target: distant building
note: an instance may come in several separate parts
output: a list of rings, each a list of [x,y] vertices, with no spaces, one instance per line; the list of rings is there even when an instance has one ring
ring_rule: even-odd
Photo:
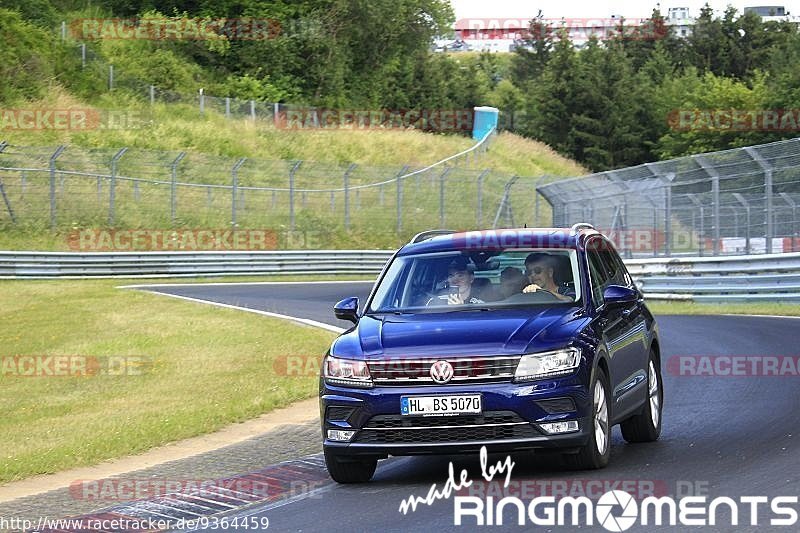
[[[691,35],[695,20],[690,15],[690,11],[688,7],[678,7],[676,8],[669,8],[665,21],[667,25],[674,30],[674,34],[678,37],[685,38]]]
[[[784,6],[756,6],[752,7],[744,7],[744,14],[753,13],[762,17],[782,17],[788,14],[786,11]]]
[[[784,6],[756,6],[752,7],[744,7],[744,14],[753,13],[761,17],[762,21],[767,22],[791,22],[800,28],[800,17],[796,16],[791,16]]]
[[[488,17],[459,19],[453,28],[454,37],[449,40],[438,40],[436,49],[489,51],[494,52],[503,52],[512,51],[530,36],[530,22],[535,16],[527,18],[496,18]],[[602,40],[618,32],[621,22],[630,32],[645,23],[650,19],[627,19],[620,15],[613,15],[607,18],[570,18],[542,19],[543,23],[550,27],[553,34],[562,28],[566,29],[571,40],[578,49],[585,46],[593,35]],[[677,38],[689,38],[697,21],[691,15],[689,7],[669,7],[665,16],[665,23]],[[744,8],[744,13],[755,13],[765,21],[790,21],[800,25],[800,17],[790,16],[784,6],[755,6]],[[658,39],[660,35],[642,35],[645,39],[649,38]]]

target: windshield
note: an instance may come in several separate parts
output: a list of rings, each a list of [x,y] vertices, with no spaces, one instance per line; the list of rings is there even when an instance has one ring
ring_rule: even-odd
[[[396,257],[379,285],[369,307],[371,313],[434,311],[438,312],[480,308],[501,308],[561,304],[572,304],[580,300],[581,291],[577,255],[574,249],[516,249],[471,253],[457,251]]]

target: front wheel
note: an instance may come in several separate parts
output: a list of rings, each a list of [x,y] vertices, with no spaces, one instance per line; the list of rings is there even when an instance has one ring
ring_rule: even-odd
[[[368,482],[374,474],[377,464],[377,459],[347,459],[325,450],[324,455],[327,469],[332,479],[337,482],[342,484],[361,483]]]
[[[601,368],[597,368],[595,377],[590,388],[592,398],[591,435],[587,444],[580,448],[578,453],[566,455],[565,459],[571,467],[582,470],[591,470],[603,468],[608,465],[610,454],[610,418],[609,405],[610,397],[607,377]]]
[[[623,437],[629,443],[651,442],[657,440],[660,436],[662,425],[663,393],[663,385],[658,363],[654,352],[651,350],[648,365],[648,396],[643,409],[641,413],[632,417],[621,423],[621,429]]]

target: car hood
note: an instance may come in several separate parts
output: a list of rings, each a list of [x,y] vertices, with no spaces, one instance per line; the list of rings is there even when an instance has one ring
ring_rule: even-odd
[[[358,351],[366,358],[378,356],[400,356],[404,357],[450,355],[514,355],[564,347],[583,322],[580,308],[564,306],[555,308],[506,310],[472,311],[443,313],[424,313],[413,315],[385,315],[363,316],[357,327],[347,335],[351,339],[342,339],[345,350],[352,353]]]

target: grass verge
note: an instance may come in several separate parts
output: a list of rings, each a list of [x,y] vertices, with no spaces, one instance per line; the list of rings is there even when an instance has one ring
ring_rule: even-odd
[[[734,303],[704,304],[688,302],[660,302],[648,301],[646,306],[656,315],[713,315],[732,314],[786,316],[800,316],[800,305],[787,303],[754,302],[750,303]]]
[[[0,432],[3,436],[3,452],[0,458],[0,483],[96,463],[116,457],[135,454],[169,442],[206,433],[312,396],[316,390],[316,376],[289,377],[280,371],[287,355],[322,355],[334,336],[330,332],[246,313],[165,298],[142,292],[113,289],[120,280],[8,282],[0,284],[0,357],[5,357],[0,380],[0,400],[5,412],[0,421]],[[143,356],[154,362],[142,375],[63,377],[24,377],[14,374],[10,356],[73,355],[94,357]]]

